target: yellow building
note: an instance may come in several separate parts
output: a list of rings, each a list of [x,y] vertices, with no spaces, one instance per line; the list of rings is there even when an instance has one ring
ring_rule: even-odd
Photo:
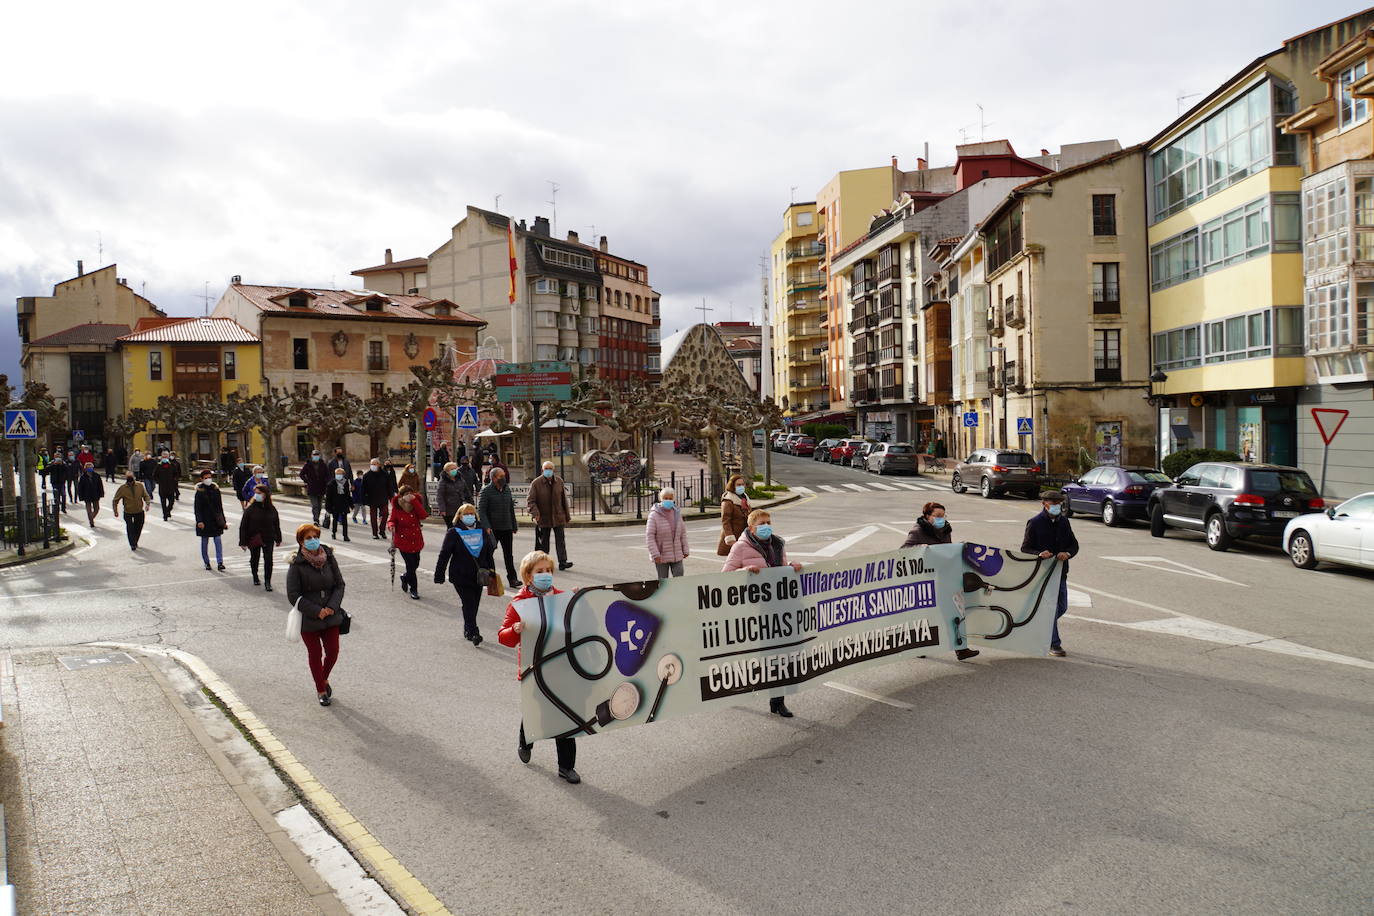
[[[123,400],[126,409],[156,407],[160,396],[207,395],[221,401],[234,394],[244,399],[262,392],[262,347],[259,339],[232,319],[220,318],[193,318],[185,319],[144,319],[132,333],[120,337],[118,343],[122,358]],[[250,441],[243,441],[243,431],[226,431],[222,443],[215,432],[196,430],[191,436],[191,460],[213,460],[222,444],[238,450],[245,459],[252,455]],[[130,447],[154,448],[161,443],[176,443],[175,431],[157,427],[136,436]]]
[[[784,227],[772,243],[770,255],[770,331],[772,338],[772,370],[774,399],[783,407],[787,417],[793,418],[828,409],[830,401],[825,367],[826,317],[821,298],[824,281],[819,269],[824,247],[815,201],[790,204],[784,214]]]

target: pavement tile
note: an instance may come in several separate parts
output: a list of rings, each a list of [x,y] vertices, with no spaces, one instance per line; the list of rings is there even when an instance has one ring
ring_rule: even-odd
[[[136,889],[135,898],[140,907],[140,911],[148,916],[186,916],[191,913],[200,916],[216,916],[235,913],[232,902],[225,897],[222,886],[208,879],[203,879],[196,882],[171,886],[147,886]]]
[[[54,905],[50,912],[55,916],[109,916],[139,916],[142,911],[133,893],[123,894],[69,902]]]
[[[71,905],[79,901],[94,900],[98,898],[133,894],[134,885],[121,866],[117,873],[111,870],[95,874],[58,878],[49,877],[45,879],[48,896],[55,906]]]

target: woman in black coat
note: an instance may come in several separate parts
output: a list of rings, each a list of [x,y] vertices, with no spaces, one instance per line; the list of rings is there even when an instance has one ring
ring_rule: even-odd
[[[261,558],[263,568],[263,583],[266,591],[271,592],[273,546],[280,547],[283,541],[278,513],[272,502],[266,485],[259,485],[254,488],[252,500],[242,515],[239,534],[239,547],[250,552],[250,563],[253,585],[259,585],[259,562]]]
[[[952,527],[945,517],[946,511],[944,505],[934,502],[929,502],[923,507],[922,515],[910,530],[902,547],[906,548],[925,545],[948,544],[952,542]],[[980,654],[978,650],[967,648],[956,649],[956,657],[960,660],[968,660]]]
[[[482,593],[494,575],[494,553],[496,544],[491,532],[479,525],[476,507],[469,502],[457,508],[452,528],[447,532],[436,566],[434,580],[436,584],[443,584],[446,576],[453,585],[460,599],[464,622],[464,637],[478,647],[483,640],[477,624],[477,613]]]
[[[201,480],[194,497],[194,512],[196,524],[196,532],[201,541],[201,555],[207,571],[211,569],[208,553],[209,541],[214,542],[218,571],[224,571],[221,536],[227,528],[220,491],[213,478],[213,471],[207,469],[201,472]]]
[[[338,658],[340,627],[346,618],[341,606],[345,589],[345,583],[332,550],[320,543],[321,528],[311,523],[299,525],[296,534],[298,549],[290,561],[287,580],[288,600],[297,605],[303,617],[301,637],[306,646],[309,665],[320,706],[331,706],[332,692],[328,677]]]
[[[343,539],[348,543],[348,515],[354,505],[352,484],[345,469],[340,466],[333,469],[333,478],[325,493],[325,509],[331,520],[331,538],[336,539],[338,530],[341,524],[343,529]]]

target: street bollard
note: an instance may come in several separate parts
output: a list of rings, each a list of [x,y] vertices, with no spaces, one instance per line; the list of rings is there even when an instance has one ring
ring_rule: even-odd
[[[599,493],[599,484],[593,479],[589,484],[589,494],[591,498],[591,521],[596,522],[596,512],[597,500]]]
[[[40,518],[43,529],[43,549],[46,550],[50,548],[50,535],[52,526],[48,514],[47,493],[45,488],[41,494],[42,505]]]
[[[637,520],[642,520],[642,505],[643,487],[638,480],[636,480],[635,487],[636,517]]]
[[[704,515],[706,510],[705,472],[703,468],[699,473],[698,492],[699,508],[700,514]]]

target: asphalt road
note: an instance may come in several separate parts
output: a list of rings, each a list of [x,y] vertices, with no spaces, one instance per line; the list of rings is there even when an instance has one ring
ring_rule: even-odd
[[[1189,534],[1153,540],[1143,526],[1110,530],[1094,520],[1074,519],[1083,551],[1071,570],[1072,616],[1062,624],[1068,659],[1030,658],[991,651],[966,664],[948,657],[903,661],[836,679],[880,697],[876,700],[820,685],[794,698],[792,721],[771,717],[762,699],[745,699],[728,712],[619,731],[579,741],[580,787],[556,779],[552,747],[538,744],[529,768],[514,758],[518,714],[513,654],[493,639],[504,601],[483,600],[481,649],[464,642],[454,594],[426,582],[438,544],[431,533],[417,603],[390,589],[383,544],[364,533],[340,552],[356,624],[334,676],[335,706],[317,707],[301,647],[283,641],[284,575],[272,596],[252,587],[237,549],[229,573],[203,572],[187,506],[168,524],[152,520],[138,555],[124,546],[122,527],[105,516],[89,548],[48,563],[0,571],[0,642],[17,647],[105,640],[174,645],[204,657],[367,828],[442,899],[459,911],[684,912],[1127,912],[1368,913],[1374,891],[1374,793],[1369,782],[1374,718],[1374,574],[1330,568],[1298,572],[1275,547],[1245,545],[1220,555]],[[1014,547],[1037,503],[956,495],[927,478],[883,478],[775,454],[775,476],[811,491],[802,501],[775,511],[774,525],[801,562],[893,549],[927,498],[946,503],[956,538]],[[572,570],[557,577],[563,587],[651,575],[639,528],[571,531]],[[717,571],[717,522],[693,523],[688,574]],[[293,504],[283,508],[285,528],[309,516]]]

